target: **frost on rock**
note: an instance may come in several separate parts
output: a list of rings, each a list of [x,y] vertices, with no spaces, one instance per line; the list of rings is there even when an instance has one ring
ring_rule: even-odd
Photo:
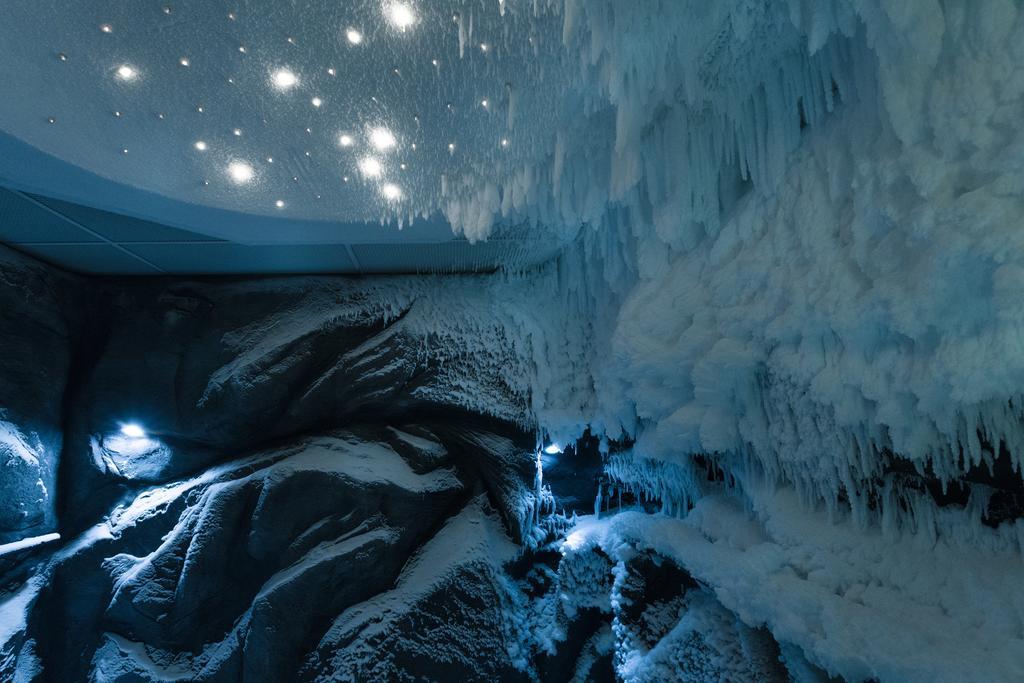
[[[6,677],[40,669],[52,680],[291,680],[298,676],[351,676],[419,669],[481,677],[513,670],[505,645],[497,571],[518,552],[484,495],[470,496],[471,489],[482,487],[458,440],[432,439],[429,427],[402,423],[390,429],[366,427],[311,436],[208,468],[198,476],[145,489],[113,510],[107,520],[90,529],[36,567],[33,579],[4,600],[0,670]],[[66,632],[51,625],[73,621],[81,628]],[[487,658],[479,655],[485,641],[493,645]],[[421,631],[423,620],[432,620],[437,627]]]
[[[57,471],[63,442],[61,407],[72,355],[71,331],[76,325],[74,280],[3,248],[0,252],[0,326],[3,330],[2,352],[0,356],[0,546],[26,537],[43,535],[55,529]],[[10,558],[0,557],[0,571]]]

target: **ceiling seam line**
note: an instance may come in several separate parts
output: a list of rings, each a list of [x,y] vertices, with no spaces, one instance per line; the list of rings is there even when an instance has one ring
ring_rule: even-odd
[[[101,234],[74,220],[23,192],[16,190],[10,190],[15,194],[66,222],[71,225],[76,227],[98,239],[102,242],[122,252],[144,264],[159,273],[165,273],[165,271],[148,260],[137,254],[112,241]]]
[[[359,261],[355,254],[351,244],[346,243],[345,246],[348,255],[350,259],[355,267],[358,274],[363,274],[363,270]]]

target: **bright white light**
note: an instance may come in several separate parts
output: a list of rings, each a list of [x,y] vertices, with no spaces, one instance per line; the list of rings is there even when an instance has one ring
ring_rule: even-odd
[[[375,178],[380,176],[382,172],[382,165],[378,159],[371,157],[365,157],[359,161],[359,169],[363,175],[369,178]]]
[[[559,444],[553,443],[544,448],[544,452],[547,454],[557,454],[562,452],[562,449]]]
[[[416,22],[416,16],[412,9],[407,3],[401,2],[392,2],[386,9],[386,15],[391,24],[400,30],[404,31]]]
[[[126,437],[134,439],[145,438],[146,434],[145,430],[139,425],[132,423],[122,425],[121,429],[121,433]]]
[[[233,129],[233,134],[237,137],[241,137],[242,133],[241,129],[238,128],[234,128],[236,129]]]
[[[349,147],[353,145],[354,141],[350,135],[346,134],[342,134],[339,138],[339,145],[343,147]]]
[[[116,72],[118,77],[122,80],[129,81],[135,79],[137,73],[135,69],[127,64],[123,64],[117,68]]]
[[[294,73],[287,69],[280,69],[273,73],[272,78],[273,85],[280,90],[286,90],[295,86],[298,82],[298,78]]]
[[[315,107],[319,108],[322,104],[322,99],[319,97],[313,97],[311,100],[311,104]]]
[[[391,201],[395,201],[401,198],[402,194],[401,190],[397,185],[391,184],[386,184],[381,187],[381,194],[387,199]]]
[[[381,151],[385,151],[395,146],[396,140],[394,136],[387,128],[382,127],[378,127],[370,130],[370,142],[375,148]]]
[[[182,57],[179,61],[180,65],[186,67],[190,66],[190,60],[186,57]]]
[[[112,33],[113,29],[111,25],[109,24],[100,24],[100,30],[104,33],[108,33],[106,34]]]
[[[507,138],[503,138],[500,142],[501,147],[505,148],[509,147],[510,142]]]
[[[483,99],[481,102],[481,106],[486,109],[489,105],[489,103],[487,99]]]
[[[284,208],[285,204],[285,202],[284,201],[279,199],[275,201],[275,204],[276,208],[280,209]]]
[[[349,42],[354,45],[358,45],[362,42],[363,38],[362,34],[354,28],[349,28],[346,33],[346,37]]]
[[[233,161],[228,166],[228,173],[232,180],[237,184],[245,184],[252,180],[254,173],[252,166],[247,163],[240,161]]]
[[[209,148],[205,141],[199,140],[194,143],[194,148],[200,151],[205,151]]]

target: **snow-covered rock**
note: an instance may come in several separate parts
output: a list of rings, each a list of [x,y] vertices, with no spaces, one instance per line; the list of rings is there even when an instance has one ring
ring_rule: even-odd
[[[0,347],[0,545],[53,531],[56,527],[57,473],[63,441],[63,409],[66,388],[70,380],[73,353],[77,352],[75,336],[78,330],[76,280],[0,246],[0,327],[3,337]]]
[[[5,676],[42,674],[53,680],[231,680],[293,680],[313,652],[325,652],[321,673],[360,676],[358,672],[422,667],[434,671],[514,671],[503,640],[502,606],[496,574],[518,551],[482,493],[486,485],[423,426],[411,424],[308,436],[206,469],[199,476],[145,489],[39,566],[20,592],[4,601],[4,623],[20,610],[22,623],[4,636],[0,665]],[[391,656],[361,665],[366,656],[341,655],[334,632],[345,631],[350,648]],[[439,627],[424,633],[417,626],[422,619],[437,619]],[[356,629],[355,615],[378,614]],[[76,624],[75,629],[54,629],[57,623]],[[485,636],[494,643],[490,651],[482,651]],[[462,648],[457,664],[448,658]]]

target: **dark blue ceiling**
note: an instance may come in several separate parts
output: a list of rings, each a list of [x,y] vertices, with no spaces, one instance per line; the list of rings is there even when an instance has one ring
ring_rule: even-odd
[[[491,242],[472,245],[457,238],[441,213],[454,186],[477,184],[550,154],[555,145],[552,121],[558,108],[555,92],[561,73],[557,17],[501,15],[501,3],[367,1],[298,3],[264,0],[152,2],[14,0],[5,4],[0,30],[0,75],[7,94],[0,108],[0,241],[71,269],[94,273],[431,272],[492,270],[502,264],[519,267],[550,259],[562,246],[545,233],[497,229]],[[232,164],[244,164],[253,177],[232,176]],[[373,133],[384,128],[395,143],[383,146]],[[367,173],[367,158],[380,164],[380,174]]]

